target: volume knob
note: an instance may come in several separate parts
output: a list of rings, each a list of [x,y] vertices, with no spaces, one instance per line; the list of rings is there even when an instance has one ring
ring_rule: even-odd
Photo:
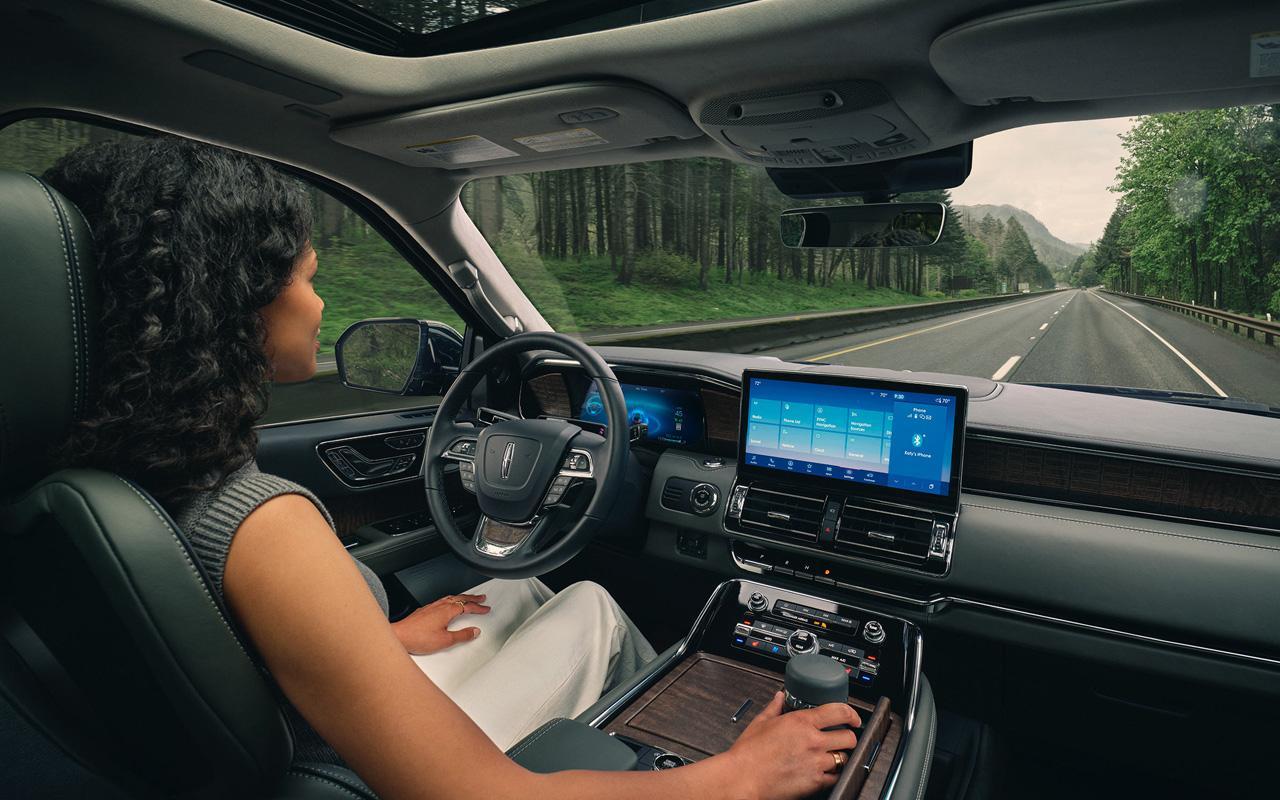
[[[872,620],[866,623],[863,630],[863,636],[870,644],[881,644],[885,639],[885,631],[882,625],[878,621]]]
[[[767,598],[759,592],[753,592],[748,600],[748,608],[754,612],[759,612],[765,610],[768,604]]]

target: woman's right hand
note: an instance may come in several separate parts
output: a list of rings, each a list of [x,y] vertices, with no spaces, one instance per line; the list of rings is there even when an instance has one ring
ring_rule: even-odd
[[[737,773],[745,782],[750,800],[789,800],[806,797],[835,783],[840,773],[832,771],[835,763],[832,752],[852,750],[856,744],[856,735],[847,728],[822,730],[834,726],[861,726],[861,719],[852,707],[843,703],[833,703],[813,708],[782,714],[783,692],[778,692],[771,701],[750,723],[725,755],[736,762]]]

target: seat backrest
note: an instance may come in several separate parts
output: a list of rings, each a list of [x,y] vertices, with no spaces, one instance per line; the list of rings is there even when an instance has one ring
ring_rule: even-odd
[[[66,684],[83,709],[16,692],[6,684],[6,695],[23,705],[23,714],[76,758],[96,770],[136,776],[138,786],[168,796],[253,796],[277,784],[292,759],[292,738],[276,687],[254,662],[182,534],[162,507],[138,486],[117,475],[93,470],[51,470],[48,451],[92,398],[95,362],[96,273],[88,227],[75,207],[44,182],[24,173],[0,171],[0,342],[4,343],[0,384],[0,604],[56,663],[57,682],[45,678],[41,685]]]

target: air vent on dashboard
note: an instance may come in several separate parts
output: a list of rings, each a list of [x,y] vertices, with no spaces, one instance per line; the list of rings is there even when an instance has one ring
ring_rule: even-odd
[[[889,503],[836,491],[819,493],[789,484],[752,482],[735,484],[726,505],[725,526],[730,532],[746,535],[755,540],[771,540],[811,553],[829,555],[837,563],[844,557],[911,567],[933,574],[945,574],[949,568],[957,517],[944,512]]]
[[[927,560],[934,528],[934,518],[923,513],[908,510],[892,511],[882,508],[873,508],[846,501],[837,528],[835,543],[836,552],[862,553],[903,560],[917,565]]]
[[[753,485],[746,494],[739,522],[749,530],[809,541],[817,541],[825,502],[825,496],[809,496],[760,488]]]

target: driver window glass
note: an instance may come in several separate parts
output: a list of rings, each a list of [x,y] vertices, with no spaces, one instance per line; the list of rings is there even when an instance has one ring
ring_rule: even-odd
[[[314,207],[313,242],[319,265],[314,287],[325,302],[317,376],[303,383],[274,385],[264,424],[295,421],[371,411],[434,406],[439,397],[402,397],[346,388],[338,379],[333,347],[338,337],[352,323],[368,317],[412,317],[442,322],[462,336],[466,324],[420,274],[400,256],[388,242],[342,201],[315,187],[308,186]],[[82,122],[52,118],[32,118],[0,129],[0,168],[41,174],[63,155],[79,146],[101,141],[134,139],[133,135]],[[454,367],[460,366],[461,346],[442,333],[434,343],[437,353],[448,353]]]

